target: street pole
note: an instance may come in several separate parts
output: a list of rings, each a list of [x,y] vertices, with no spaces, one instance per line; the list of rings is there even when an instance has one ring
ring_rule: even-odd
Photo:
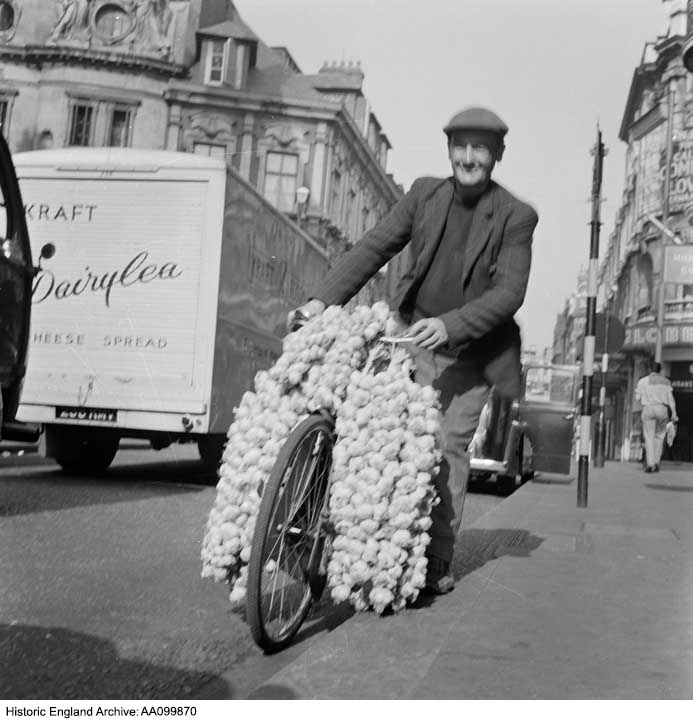
[[[671,168],[673,152],[673,117],[674,101],[673,92],[670,88],[667,93],[667,129],[666,160],[662,206],[662,222],[665,227],[668,221],[671,179]],[[655,363],[661,363],[662,355],[665,302],[665,272],[667,233],[663,231],[661,235],[661,260],[658,287],[658,295],[656,325],[656,341],[654,359]]]
[[[586,306],[586,322],[583,358],[583,372],[580,429],[580,452],[578,462],[578,477],[577,506],[583,508],[587,506],[588,488],[589,456],[591,441],[592,397],[592,385],[594,369],[595,336],[596,326],[596,305],[599,247],[601,190],[603,163],[605,152],[601,132],[598,126],[596,143],[593,152],[594,157],[592,187],[592,207],[587,291]]]

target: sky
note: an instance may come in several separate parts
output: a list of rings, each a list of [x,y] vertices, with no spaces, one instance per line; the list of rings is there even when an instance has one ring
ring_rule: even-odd
[[[607,150],[602,190],[600,259],[606,249],[623,191],[626,147],[618,136],[633,75],[641,60],[644,46],[666,32],[668,17],[667,0],[315,0],[235,0],[237,11],[266,44],[286,46],[304,73],[316,73],[325,61],[360,61],[365,76],[363,91],[393,146],[387,168],[406,191],[419,175],[448,176],[450,169],[442,126],[459,110],[469,105],[485,105],[499,114],[509,127],[504,158],[496,167],[494,178],[537,209],[540,219],[534,235],[532,270],[525,303],[516,317],[522,328],[524,345],[540,350],[551,345],[556,317],[575,288],[578,270],[588,264],[592,155],[599,123]]]

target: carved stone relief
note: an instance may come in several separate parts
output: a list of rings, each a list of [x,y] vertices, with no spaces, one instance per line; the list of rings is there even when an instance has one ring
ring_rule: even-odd
[[[228,154],[234,154],[236,147],[236,139],[233,128],[234,124],[226,118],[218,114],[203,111],[193,114],[185,125],[187,126],[184,132],[184,148],[189,151],[193,150],[195,143],[201,143],[226,146]]]
[[[57,0],[57,6],[58,18],[56,23],[48,40],[49,43],[54,44],[61,40],[71,39],[78,40],[88,40],[89,36],[88,17],[89,19],[89,0]]]
[[[48,44],[69,43],[85,44],[90,46],[107,45],[125,45],[130,52],[167,56],[170,52],[174,30],[174,15],[169,0],[56,0],[57,20],[48,40]]]

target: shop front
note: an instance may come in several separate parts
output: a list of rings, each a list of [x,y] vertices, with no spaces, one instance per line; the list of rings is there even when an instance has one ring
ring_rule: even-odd
[[[679,421],[676,438],[671,448],[665,448],[664,459],[693,462],[693,322],[677,322],[667,321],[663,328],[662,357],[663,373],[671,378]],[[642,453],[642,441],[641,408],[635,397],[635,386],[638,380],[649,372],[649,366],[654,355],[657,331],[654,321],[626,325],[626,338],[621,352],[629,359],[623,364],[627,381],[627,390],[624,400],[622,426],[623,431],[621,460],[640,461]]]

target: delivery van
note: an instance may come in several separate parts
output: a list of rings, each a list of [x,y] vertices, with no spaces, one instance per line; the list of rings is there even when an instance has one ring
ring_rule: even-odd
[[[44,427],[43,452],[71,472],[99,473],[112,462],[121,438],[144,438],[156,449],[179,441],[196,442],[203,462],[217,466],[235,406],[259,369],[270,367],[281,352],[287,312],[304,301],[309,290],[328,268],[327,253],[286,216],[278,211],[221,159],[183,153],[115,148],[72,148],[18,153],[15,158],[32,248],[51,242],[58,250],[49,267],[40,270],[33,281],[29,360],[18,419]]]

